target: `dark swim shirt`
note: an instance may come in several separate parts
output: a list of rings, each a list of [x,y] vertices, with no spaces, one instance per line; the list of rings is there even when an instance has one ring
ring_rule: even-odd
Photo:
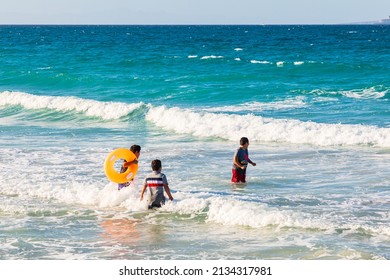
[[[234,157],[235,159],[237,156],[237,161],[242,164],[245,165],[247,165],[249,158],[248,151],[249,150],[240,148],[235,152]],[[241,168],[237,166],[233,163],[233,169],[237,169],[235,170],[241,169]]]

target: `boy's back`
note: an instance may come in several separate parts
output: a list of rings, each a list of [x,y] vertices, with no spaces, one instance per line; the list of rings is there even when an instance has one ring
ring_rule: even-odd
[[[146,176],[144,181],[140,199],[143,200],[144,194],[147,188],[151,195],[151,199],[149,203],[149,209],[155,207],[161,207],[165,202],[164,190],[166,192],[170,200],[174,200],[170,192],[167,179],[165,175],[161,173],[162,167],[161,161],[157,159],[154,159],[151,164],[153,172]]]
[[[150,207],[159,207],[163,204],[165,203],[164,188],[164,184],[168,184],[166,177],[164,174],[157,171],[153,171],[153,172],[146,176],[145,180],[144,181],[144,186],[146,185],[148,188],[150,192],[151,196]]]

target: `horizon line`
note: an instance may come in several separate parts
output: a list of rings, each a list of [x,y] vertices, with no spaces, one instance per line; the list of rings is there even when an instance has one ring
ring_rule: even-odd
[[[379,22],[366,22],[344,23],[0,23],[0,26],[300,26],[304,25],[308,26],[313,25],[389,25]]]

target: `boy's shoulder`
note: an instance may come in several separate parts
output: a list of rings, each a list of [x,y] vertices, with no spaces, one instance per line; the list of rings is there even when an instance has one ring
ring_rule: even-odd
[[[153,171],[151,172],[145,176],[148,177],[152,177],[155,176],[153,177],[158,176],[164,176],[166,175],[160,172]]]

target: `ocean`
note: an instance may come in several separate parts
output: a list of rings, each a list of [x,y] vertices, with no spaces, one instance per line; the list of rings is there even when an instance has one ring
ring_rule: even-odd
[[[390,26],[372,25],[234,26],[3,26],[0,31],[0,259],[5,260],[234,260],[368,259],[387,260],[390,256]],[[137,144],[142,146],[138,172],[132,185],[120,191],[105,175],[103,165],[106,157],[112,150]],[[155,210],[148,210],[146,201],[139,201],[143,179],[151,171],[150,162],[156,158],[161,160],[174,200]],[[249,157],[258,164],[247,168],[247,185],[230,184],[233,155],[242,136],[250,138]]]

